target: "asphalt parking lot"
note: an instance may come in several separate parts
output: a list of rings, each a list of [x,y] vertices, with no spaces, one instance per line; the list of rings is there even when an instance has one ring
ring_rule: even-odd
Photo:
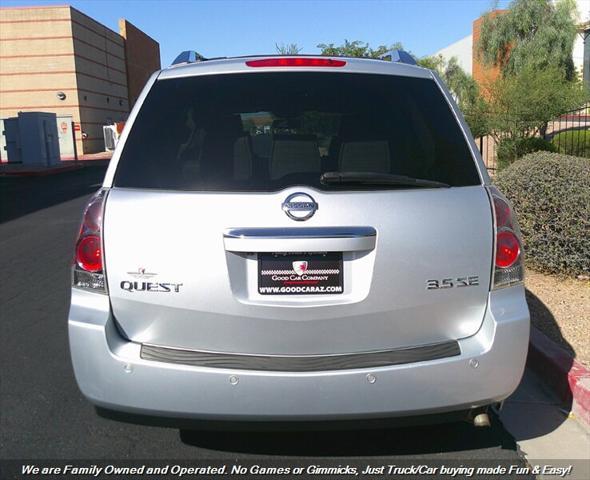
[[[517,463],[523,461],[513,438],[495,417],[490,429],[476,429],[466,423],[412,428],[321,432],[190,432],[169,428],[141,426],[118,422],[100,417],[78,391],[70,364],[66,323],[70,284],[70,263],[82,209],[89,195],[98,188],[104,172],[102,168],[86,168],[79,171],[38,178],[0,178],[0,299],[1,303],[0,368],[0,457],[7,459],[210,459],[266,458],[302,460],[307,457],[331,459],[366,459],[393,462],[409,458],[456,460],[483,459]]]

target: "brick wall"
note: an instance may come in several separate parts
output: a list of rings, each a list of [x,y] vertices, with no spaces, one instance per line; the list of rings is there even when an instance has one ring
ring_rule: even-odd
[[[159,44],[125,19],[119,22],[120,34],[110,29],[72,7],[66,6],[15,7],[0,8],[0,118],[16,116],[19,111],[42,111],[71,116],[80,129],[75,133],[78,153],[94,153],[104,151],[102,125],[127,119],[130,109],[151,73],[160,68]],[[64,99],[57,98],[60,91],[66,95]]]
[[[127,95],[127,79],[124,40],[120,35],[70,6],[44,7],[0,8],[0,118],[15,116],[21,111],[37,111],[52,112],[58,115],[71,115],[74,122],[81,126],[75,134],[78,153],[91,153],[104,151],[102,124],[126,118],[129,110]],[[62,100],[56,95],[62,91],[66,97]]]
[[[120,35],[72,7],[72,32],[75,56],[81,131],[77,140],[83,147],[77,151],[85,153],[94,153],[104,151],[103,124],[125,120],[130,110],[127,95],[127,79],[124,40]],[[80,138],[83,131],[85,139]]]
[[[154,40],[125,19],[119,19],[119,26],[120,35],[125,39],[125,51],[127,66],[127,77],[129,101],[131,106],[135,103],[145,84],[153,72],[161,68],[159,43]]]
[[[58,7],[14,8],[0,9],[0,118],[14,117],[21,111],[44,111],[72,115],[75,121],[80,121],[77,97],[77,88],[70,8],[66,6]],[[58,92],[62,92],[67,96],[61,101],[57,96]]]

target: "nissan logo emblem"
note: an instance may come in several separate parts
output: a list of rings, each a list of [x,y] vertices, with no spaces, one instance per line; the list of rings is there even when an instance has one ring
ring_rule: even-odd
[[[296,221],[304,221],[312,217],[318,209],[318,205],[310,195],[302,192],[297,192],[288,196],[282,204],[282,208],[288,217]]]

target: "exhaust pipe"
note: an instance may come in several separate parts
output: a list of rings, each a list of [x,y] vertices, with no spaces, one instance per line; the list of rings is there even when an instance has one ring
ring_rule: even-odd
[[[488,413],[484,412],[477,414],[473,417],[473,423],[474,427],[482,428],[485,427],[490,427],[491,425],[490,419]]]
[[[472,423],[474,427],[480,428],[489,427],[491,426],[491,422],[490,418],[488,414],[488,407],[478,407],[470,410],[467,416],[466,420]]]

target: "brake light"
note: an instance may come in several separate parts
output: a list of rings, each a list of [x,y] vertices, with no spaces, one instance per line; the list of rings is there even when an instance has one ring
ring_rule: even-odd
[[[105,191],[101,190],[91,199],[84,212],[83,218],[78,239],[76,243],[73,277],[73,286],[79,288],[106,293],[103,269],[102,242],[102,216]]]
[[[76,260],[79,267],[88,272],[98,272],[102,270],[102,254],[100,242],[100,238],[96,235],[90,235],[81,239],[78,243],[76,251]]]
[[[495,246],[494,263],[493,288],[499,288],[516,284],[522,282],[524,278],[524,270],[519,226],[508,202],[495,187],[487,187],[492,201],[494,220]]]
[[[511,231],[502,231],[497,234],[496,251],[496,258],[495,263],[497,267],[504,268],[511,267],[518,260],[520,253],[520,246],[516,235]]]
[[[264,59],[252,60],[246,61],[246,65],[250,67],[342,67],[346,65],[346,61],[337,59],[327,58],[319,57],[321,58],[307,57],[274,57]]]

